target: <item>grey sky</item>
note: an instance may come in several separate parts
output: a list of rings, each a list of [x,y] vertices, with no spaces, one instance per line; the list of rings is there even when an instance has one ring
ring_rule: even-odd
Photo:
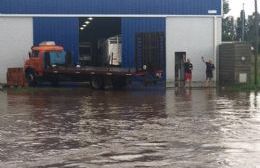
[[[232,16],[238,17],[240,16],[240,12],[243,6],[243,3],[245,3],[245,9],[246,15],[251,15],[254,11],[254,0],[229,0],[230,7],[231,11],[227,14],[229,15],[233,15]],[[258,3],[260,3],[259,0],[258,1]],[[259,4],[258,5],[259,7]]]

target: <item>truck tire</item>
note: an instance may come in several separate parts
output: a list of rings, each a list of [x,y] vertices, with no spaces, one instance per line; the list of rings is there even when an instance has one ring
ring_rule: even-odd
[[[91,79],[90,84],[91,82],[91,86],[93,89],[100,90],[104,88],[104,78],[101,76],[93,76]]]
[[[127,78],[125,77],[113,77],[112,80],[112,85],[114,89],[122,89],[126,87],[127,85]]]
[[[35,87],[37,84],[36,74],[34,70],[30,69],[26,70],[25,76],[28,84],[30,87]]]

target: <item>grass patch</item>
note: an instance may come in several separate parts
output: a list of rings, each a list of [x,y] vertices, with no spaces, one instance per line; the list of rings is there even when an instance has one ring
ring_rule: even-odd
[[[223,86],[219,87],[223,90],[230,91],[260,91],[260,87],[259,85],[249,84],[235,84],[237,85],[227,86]]]

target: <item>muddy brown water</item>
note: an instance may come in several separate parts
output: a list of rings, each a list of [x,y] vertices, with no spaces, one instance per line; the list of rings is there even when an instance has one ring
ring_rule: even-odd
[[[214,90],[181,90],[177,91],[173,89],[165,90],[95,91],[83,88],[75,89],[40,89],[25,91],[18,91],[10,90],[0,93],[0,167],[7,168],[32,168],[36,167],[47,168],[63,167],[68,168],[139,168],[152,167],[156,168],[193,167],[225,168],[232,167],[236,168],[255,167],[260,167],[260,93],[240,93],[218,92]]]

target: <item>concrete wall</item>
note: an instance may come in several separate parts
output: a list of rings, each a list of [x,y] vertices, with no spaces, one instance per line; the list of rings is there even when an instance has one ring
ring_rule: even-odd
[[[221,40],[221,18],[209,17],[168,17],[166,20],[166,74],[167,86],[169,87],[173,86],[175,79],[175,52],[187,52],[187,58],[191,58],[190,59],[193,65],[193,83],[200,83],[205,80],[205,72],[206,66],[201,60],[202,55],[206,60],[210,59],[213,60],[216,66],[217,60],[217,47]],[[214,76],[216,79],[216,74]]]
[[[6,76],[7,68],[16,67],[22,67],[24,63],[24,60],[27,58],[28,52],[30,48],[33,44],[33,25],[32,18],[16,18],[4,17],[0,17],[0,71],[0,83],[6,83]]]

